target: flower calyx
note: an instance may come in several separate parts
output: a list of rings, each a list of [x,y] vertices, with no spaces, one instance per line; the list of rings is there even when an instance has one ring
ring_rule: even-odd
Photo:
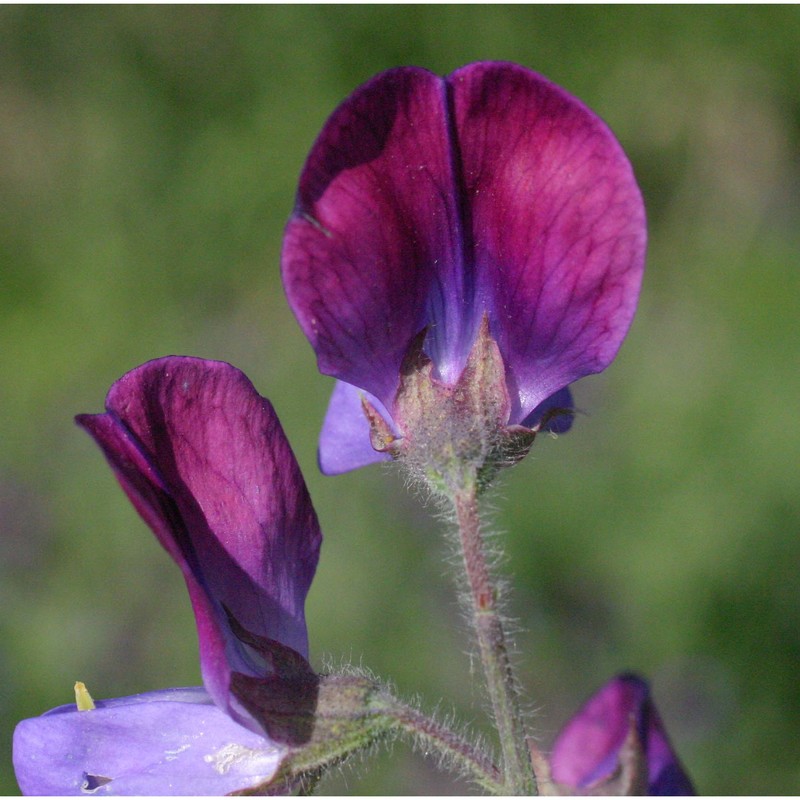
[[[226,609],[229,622],[238,640],[262,659],[271,673],[264,678],[233,672],[231,682],[231,692],[252,717],[262,726],[270,739],[286,747],[286,754],[268,784],[244,790],[243,794],[283,794],[296,789],[307,789],[329,769],[355,752],[367,748],[384,735],[389,726],[380,713],[381,704],[372,700],[382,697],[382,687],[372,679],[359,675],[317,674],[302,655],[277,641],[258,636],[244,629]]]
[[[389,424],[366,398],[362,398],[362,406],[370,428],[370,439],[374,450],[388,453],[405,464],[413,474],[421,475],[434,491],[449,495],[468,483],[476,482],[480,490],[488,485],[500,469],[515,464],[527,455],[542,424],[529,428],[519,424],[508,425],[510,405],[503,360],[498,347],[490,332],[488,318],[485,314],[459,379],[451,385],[438,378],[436,366],[423,349],[428,330],[424,329],[413,339],[401,366],[399,386],[394,400],[393,419],[401,435],[397,436]]]
[[[288,711],[284,720],[294,718],[290,729],[295,733],[302,730],[302,736],[296,736],[272,779],[266,784],[236,793],[245,795],[284,794],[309,791],[329,769],[340,764],[351,755],[369,748],[388,735],[395,722],[383,712],[384,688],[367,676],[343,674],[314,675],[313,707],[289,710],[286,703],[280,706],[282,697],[271,692],[266,686],[260,694],[256,691],[251,697],[260,696],[263,714],[274,725],[278,716]],[[298,728],[297,721],[302,717],[302,723]]]

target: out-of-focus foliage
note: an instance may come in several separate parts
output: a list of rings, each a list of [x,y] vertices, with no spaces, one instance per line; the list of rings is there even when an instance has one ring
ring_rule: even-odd
[[[390,65],[418,64],[444,74],[473,59],[509,59],[539,70],[584,100],[611,124],[634,162],[650,213],[651,247],[639,314],[617,361],[606,373],[575,386],[576,403],[586,412],[566,437],[538,442],[531,457],[506,477],[494,500],[512,591],[508,612],[519,622],[518,661],[536,730],[544,747],[583,698],[620,668],[635,668],[648,675],[676,746],[702,793],[795,794],[800,783],[796,744],[800,736],[800,474],[798,309],[800,305],[800,13],[797,8],[431,6],[269,7],[7,7],[0,10],[0,420],[0,793],[17,791],[8,764],[15,721],[70,700],[72,682],[81,678],[97,698],[198,682],[195,634],[182,579],[126,501],[96,447],[70,422],[74,413],[100,411],[105,391],[120,374],[149,358],[174,353],[225,359],[244,369],[276,406],[306,474],[327,538],[307,609],[314,659],[363,663],[444,713],[453,710],[482,730],[484,699],[474,687],[454,590],[444,573],[450,551],[432,514],[389,468],[324,479],[315,470],[315,442],[331,382],[317,373],[311,351],[283,301],[278,268],[281,235],[304,157],[327,114],[359,83]],[[401,745],[323,785],[326,791],[428,793],[466,791]]]

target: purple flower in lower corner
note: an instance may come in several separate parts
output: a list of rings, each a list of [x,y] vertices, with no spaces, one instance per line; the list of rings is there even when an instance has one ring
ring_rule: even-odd
[[[104,414],[77,417],[103,450],[125,492],[184,575],[197,623],[203,688],[171,689],[79,706],[65,706],[18,724],[14,737],[14,769],[25,794],[220,794],[259,786],[273,779],[288,748],[302,743],[312,718],[317,682],[309,664],[304,604],[317,564],[322,535],[300,471],[273,409],[241,372],[227,364],[191,358],[171,357],[147,363],[124,376],[109,390]]]
[[[311,151],[301,176],[295,209],[287,227],[282,256],[283,279],[290,305],[317,355],[319,370],[338,379],[320,439],[320,466],[332,475],[420,448],[471,451],[478,435],[501,441],[538,426],[566,430],[570,417],[551,414],[572,407],[568,385],[583,376],[603,370],[613,359],[633,318],[643,270],[646,235],[643,202],[628,160],[608,127],[581,102],[537,73],[510,63],[478,62],[442,78],[420,68],[406,67],[383,72],[355,91],[330,117]]]
[[[566,794],[694,795],[694,789],[671,745],[652,699],[648,684],[636,675],[624,674],[611,680],[589,699],[564,728],[556,739],[550,759],[549,776],[557,789]]]

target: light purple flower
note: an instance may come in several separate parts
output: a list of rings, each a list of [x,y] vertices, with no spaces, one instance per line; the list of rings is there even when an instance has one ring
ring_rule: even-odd
[[[97,702],[94,710],[78,711],[73,703],[19,723],[14,734],[14,767],[21,790],[28,795],[219,795],[264,783],[273,777],[286,750],[283,746],[238,724],[215,705],[203,687],[170,689],[123,698]]]
[[[94,710],[79,711],[72,705],[20,723],[14,735],[14,766],[24,793],[67,794],[95,791],[99,794],[219,794],[263,783],[274,774],[288,745],[297,744],[298,731],[269,716],[270,703],[278,711],[288,703],[300,718],[313,702],[314,676],[306,660],[309,652],[303,606],[317,563],[322,535],[300,471],[272,407],[241,372],[225,363],[173,356],[144,364],[117,381],[108,394],[105,414],[79,416],[77,420],[99,443],[125,492],[184,575],[197,623],[203,688],[167,690],[98,703]]]
[[[641,793],[653,795],[694,795],[694,789],[672,748],[645,681],[633,675],[625,674],[613,679],[592,696],[567,724],[556,740],[550,760],[551,776],[557,784],[582,794],[615,778],[615,771],[621,768],[631,773],[640,768],[635,762],[641,761]],[[634,742],[631,750],[630,735],[633,729]]]
[[[426,329],[424,350],[444,386],[457,383],[485,317],[502,358],[509,404],[507,424],[532,426],[548,408],[572,405],[566,387],[578,378],[604,369],[613,359],[633,318],[643,269],[646,235],[642,200],[628,160],[606,125],[579,101],[535,72],[510,63],[480,62],[463,67],[444,79],[415,66],[384,71],[354,92],[330,117],[311,151],[301,176],[295,209],[287,227],[282,257],[283,280],[290,304],[317,355],[319,370],[338,379],[320,439],[320,462],[324,473],[339,473],[389,456],[370,447],[368,424],[361,410],[362,394],[379,411],[397,436],[403,437],[395,409],[401,366],[417,334]],[[562,417],[551,423],[563,430],[569,423]]]

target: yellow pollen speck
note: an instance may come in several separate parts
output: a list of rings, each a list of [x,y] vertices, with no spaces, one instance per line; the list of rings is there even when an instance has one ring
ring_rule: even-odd
[[[87,711],[95,708],[95,704],[84,683],[79,681],[75,683],[74,687],[77,709],[79,711]]]

